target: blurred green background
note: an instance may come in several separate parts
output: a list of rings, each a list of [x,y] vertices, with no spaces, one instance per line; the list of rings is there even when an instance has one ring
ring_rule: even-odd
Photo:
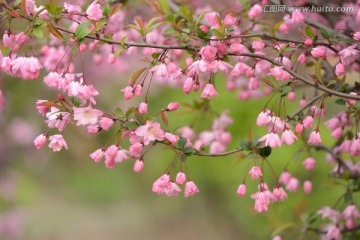
[[[328,179],[327,175],[331,168],[326,162],[324,154],[313,153],[318,163],[311,177],[313,184],[313,194],[307,195],[301,190],[296,193],[290,193],[286,202],[271,204],[269,212],[260,214],[253,210],[254,202],[249,195],[257,191],[257,183],[247,178],[248,195],[239,199],[234,192],[243,179],[249,159],[240,160],[235,156],[213,158],[209,157],[190,157],[187,161],[191,177],[200,189],[200,193],[190,198],[185,198],[181,195],[172,198],[152,193],[151,188],[153,182],[162,174],[173,157],[172,153],[159,146],[146,155],[144,171],[138,175],[133,172],[133,159],[118,165],[113,169],[106,169],[103,163],[97,164],[90,159],[89,154],[104,144],[109,136],[108,132],[97,136],[88,135],[85,128],[68,127],[64,135],[70,150],[54,153],[46,147],[37,151],[32,144],[34,137],[47,130],[42,117],[36,112],[35,103],[37,99],[54,99],[57,93],[44,87],[41,81],[24,81],[6,77],[1,85],[6,97],[6,105],[0,116],[0,155],[3,180],[12,186],[13,196],[10,200],[2,199],[3,214],[12,209],[16,209],[21,227],[20,233],[8,239],[45,240],[86,239],[120,239],[124,240],[143,239],[187,239],[191,240],[206,239],[244,239],[270,239],[274,230],[287,229],[286,237],[298,236],[300,231],[300,217],[303,212],[312,212],[325,205],[333,205],[342,189]],[[230,109],[229,114],[236,122],[228,128],[233,134],[233,140],[229,149],[239,146],[240,140],[247,140],[251,128],[255,136],[262,136],[267,130],[256,126],[255,119],[266,103],[266,99],[251,101],[239,101],[235,94],[225,90],[225,79],[219,76],[216,80],[219,96],[211,102],[212,109],[220,113],[224,109]],[[149,104],[149,112],[153,113],[166,106],[169,101],[178,101],[183,104],[179,112],[169,113],[170,130],[188,123],[195,117],[195,113],[185,108],[183,103],[191,103],[200,96],[199,92],[185,96],[180,89],[154,85]],[[119,106],[125,109],[129,104],[124,102],[120,89],[128,81],[124,75],[116,74],[110,77],[103,73],[94,73],[91,80],[102,94],[97,98],[99,106],[110,112]],[[293,146],[274,149],[269,159],[277,174],[281,172],[287,162],[292,161],[289,170],[303,182],[308,176],[301,163],[306,158],[306,153],[295,153],[302,144],[298,143]],[[271,189],[275,185],[268,168],[265,168],[265,177]],[[288,104],[288,115],[297,108],[298,97],[295,104]],[[212,122],[200,119],[198,126],[210,127]],[[332,142],[325,128],[322,132],[324,142]],[[306,239],[313,239],[310,234]],[[336,112],[337,108],[328,110]]]

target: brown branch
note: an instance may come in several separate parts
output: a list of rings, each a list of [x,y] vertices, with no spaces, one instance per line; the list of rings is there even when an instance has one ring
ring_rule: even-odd
[[[309,100],[306,104],[293,113],[289,116],[287,116],[287,120],[289,121],[294,119],[293,118],[303,111],[304,110],[311,106],[311,105],[325,95],[325,94],[321,95],[318,95]]]
[[[225,156],[230,155],[243,151],[243,149],[239,148],[234,149],[229,151],[216,154],[206,153],[195,150],[196,151],[192,154],[199,156],[208,156],[212,157]]]
[[[246,56],[254,58],[259,58],[267,61],[277,66],[279,66],[292,75],[292,76],[308,85],[313,86],[313,87],[329,94],[332,95],[345,98],[350,99],[360,100],[360,96],[356,95],[352,95],[338,91],[331,89],[328,88],[304,77],[300,75],[294,71],[281,64],[280,64],[273,60],[263,55],[256,54],[252,53],[243,53],[239,55],[233,54],[228,54],[231,55],[242,56]]]

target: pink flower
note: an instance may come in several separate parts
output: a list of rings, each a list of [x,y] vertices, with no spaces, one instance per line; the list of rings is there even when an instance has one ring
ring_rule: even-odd
[[[243,184],[240,184],[236,192],[237,195],[240,196],[244,196],[246,193],[246,185],[242,183]]]
[[[197,193],[199,192],[199,190],[193,181],[190,181],[186,183],[185,188],[184,196],[186,197],[193,196]]]
[[[166,132],[164,136],[166,140],[168,140],[171,144],[172,142],[172,144],[177,142],[179,140],[179,136],[173,134],[168,132]]]
[[[254,209],[258,212],[260,213],[263,212],[268,211],[268,206],[270,202],[270,200],[268,196],[265,192],[261,191],[256,194]]]
[[[339,127],[340,128],[336,128],[332,133],[331,136],[335,139],[340,139],[342,137],[343,133],[343,129]]]
[[[289,129],[287,129],[282,133],[281,138],[282,143],[284,143],[290,145],[294,143],[297,139],[297,138],[293,132]]]
[[[341,126],[341,123],[339,118],[338,117],[334,117],[325,122],[325,124],[331,131],[332,129],[332,131]]]
[[[264,136],[258,140],[260,142],[265,141],[265,146],[275,147],[279,147],[281,146],[281,142],[280,138],[276,133],[272,132],[270,133],[269,133]]]
[[[320,145],[322,142],[320,132],[317,130],[313,130],[315,131],[312,131],[308,140],[308,144],[316,145]]]
[[[139,96],[138,97],[142,95],[142,85],[139,84],[135,86],[135,88],[134,92],[135,96]]]
[[[338,150],[343,152],[347,152],[350,153],[352,141],[349,139],[344,140],[340,145],[339,144]]]
[[[357,205],[352,204],[350,205],[349,205],[344,209],[343,213],[342,213],[345,219],[355,219],[360,218],[360,213],[357,207],[355,206]]]
[[[250,174],[252,179],[257,179],[261,177],[262,175],[261,169],[257,166],[253,166],[251,170],[249,171],[249,175]]]
[[[44,82],[48,87],[59,88],[60,84],[61,81],[62,83],[62,79],[61,75],[60,75],[56,72],[51,72],[46,76],[44,78]]]
[[[285,240],[279,235],[277,235],[273,237],[272,240]]]
[[[103,16],[102,14],[102,10],[100,4],[97,3],[97,1],[93,1],[89,7],[88,7],[86,11],[87,17],[88,18],[95,21],[99,21]]]
[[[143,160],[141,159],[137,160],[136,159],[133,169],[136,174],[137,173],[141,172],[143,168],[144,164]]]
[[[357,48],[357,44],[355,44],[351,46],[346,48],[339,52],[340,57],[341,61],[341,63],[345,65],[349,65],[355,61],[358,57],[359,55],[359,51],[355,48]]]
[[[356,41],[360,41],[360,32],[355,32],[357,33],[354,33],[353,37]]]
[[[220,142],[219,141],[215,141],[211,143],[209,151],[210,154],[217,154],[225,151],[226,150],[226,146]]]
[[[132,157],[136,157],[140,156],[140,155],[142,151],[143,145],[141,143],[137,142],[136,142],[132,144],[129,148],[130,153]]]
[[[343,239],[342,238],[342,235],[340,226],[337,224],[332,224],[327,227],[326,239],[339,240]]]
[[[304,126],[302,122],[301,122],[297,123],[297,124],[295,128],[295,130],[297,134],[301,134],[303,132]]]
[[[115,54],[114,53],[110,53],[108,56],[107,61],[109,64],[114,64],[116,59],[115,56]]]
[[[45,145],[47,140],[47,136],[43,134],[40,134],[34,141],[34,145],[35,145],[37,149],[39,149]]]
[[[185,94],[189,94],[192,89],[193,89],[194,83],[193,78],[188,77],[187,79],[186,77],[186,79],[183,86],[183,91]]]
[[[65,127],[68,122],[70,122],[70,114],[67,112],[62,112],[58,109],[54,107],[51,107],[50,112],[48,112],[47,111],[46,116],[48,119],[44,122],[46,122],[49,128],[56,128],[60,131],[62,131]]]
[[[296,93],[294,91],[290,91],[288,94],[288,96],[287,96],[289,101],[294,101],[296,98]]]
[[[327,218],[331,220],[332,222],[337,223],[341,218],[341,213],[329,207],[322,207],[321,209],[317,211],[317,214],[321,215],[323,219]]]
[[[124,97],[126,100],[130,100],[134,95],[134,88],[131,86],[127,86],[129,87],[126,87],[120,91],[124,93]]]
[[[304,167],[309,171],[312,171],[314,169],[316,162],[314,159],[315,158],[310,157],[307,157],[303,162]]]
[[[283,171],[280,176],[279,178],[279,182],[285,185],[287,185],[289,182],[291,178],[291,174],[287,171]]]
[[[290,20],[290,23],[295,24],[299,24],[304,23],[305,18],[304,16],[301,12],[297,11],[296,11],[292,13],[292,16]]]
[[[94,134],[98,133],[101,129],[102,128],[96,125],[88,125],[87,128],[87,132],[90,134]]]
[[[147,102],[141,102],[139,106],[139,112],[140,114],[144,114],[147,113],[148,109],[148,105]]]
[[[173,102],[169,103],[166,109],[168,111],[174,111],[178,109],[180,105],[178,102]]]
[[[114,158],[115,162],[118,163],[125,161],[123,160],[128,160],[129,158],[129,154],[131,153],[127,150],[123,149],[119,149],[116,154]]]
[[[335,71],[336,76],[340,77],[344,76],[345,72],[345,68],[343,64],[342,63],[338,63],[336,66]]]
[[[298,191],[299,185],[299,180],[297,178],[293,177],[291,177],[289,181],[286,185],[286,189],[289,191],[294,192],[294,191]]]
[[[291,76],[287,71],[283,70],[283,67],[275,66],[275,67],[270,69],[271,75],[273,75],[276,80],[281,81],[285,81],[291,78]]]
[[[164,193],[168,196],[177,196],[178,194],[181,190],[176,183],[172,182],[170,182],[170,186],[169,187],[164,189]]]
[[[34,12],[35,6],[36,8],[35,2],[34,0],[26,0],[26,14],[29,15],[34,13]]]
[[[303,126],[306,128],[312,128],[313,124],[313,116],[307,116],[303,121]]]
[[[103,112],[99,110],[95,109],[93,109],[90,105],[89,107],[81,108],[73,107],[74,115],[74,120],[77,120],[77,126],[81,125],[96,124],[98,121],[99,117],[103,115]]]
[[[327,48],[323,46],[318,46],[320,47],[316,47],[312,49],[311,54],[314,58],[319,58],[326,59],[326,54]]]
[[[258,17],[261,14],[262,10],[261,6],[259,4],[255,4],[257,5],[252,6],[248,12],[248,15],[250,19],[254,19]]]
[[[257,118],[256,123],[259,126],[265,126],[269,124],[271,120],[271,116],[270,115],[271,111],[267,109],[263,109],[265,110],[261,111]]]
[[[170,176],[167,174],[163,174],[162,176],[153,183],[152,190],[154,193],[158,193],[159,194],[163,193],[165,189],[170,187],[171,183],[170,180]]]
[[[105,156],[109,158],[115,158],[116,155],[119,149],[117,145],[112,145],[108,147],[105,152]]]
[[[312,190],[312,182],[308,180],[306,180],[303,185],[304,192],[306,193],[310,193]]]
[[[245,75],[247,71],[250,67],[247,64],[240,62],[236,64],[231,72],[231,76],[238,76]],[[258,66],[257,64],[256,66]]]
[[[151,141],[156,141],[154,140],[160,141],[164,140],[164,138],[165,132],[160,128],[160,124],[157,122],[146,121],[146,125],[144,125],[139,127],[135,130],[135,134],[138,136],[143,138],[144,145],[148,145]]]
[[[202,98],[211,99],[214,97],[218,96],[218,94],[215,89],[213,85],[209,83],[207,83],[201,95]]]
[[[14,59],[11,64],[11,73],[16,76],[20,77],[24,79],[35,79],[39,76],[39,72],[42,67],[42,66],[37,58],[33,57],[19,57],[15,59]]]
[[[186,175],[182,172],[180,171],[176,176],[176,183],[181,185],[185,183],[186,179]]]
[[[352,142],[350,148],[350,154],[353,156],[360,156],[360,139],[357,135],[356,137]]]
[[[100,117],[99,122],[100,127],[105,130],[109,130],[111,126],[115,125],[114,124],[114,119],[106,117]]]
[[[49,147],[53,149],[53,151],[60,151],[62,148],[63,146],[65,149],[69,149],[68,148],[67,144],[62,135],[58,134],[57,135],[53,135],[49,137],[50,143],[49,142]]]
[[[313,44],[313,40],[308,38],[308,39],[305,40],[304,44],[307,46],[311,46]]]
[[[265,43],[263,41],[259,40],[260,41],[253,41],[252,44],[252,48],[257,51],[258,51],[262,50],[265,46]]]
[[[209,62],[213,62],[211,61],[215,60],[218,49],[215,47],[208,45],[206,46],[201,48],[199,53],[201,56],[202,60]]]
[[[90,157],[97,163],[99,163],[104,156],[105,155],[105,151],[102,149],[97,149],[97,150],[90,154]]]
[[[275,187],[273,190],[272,197],[273,195],[273,200],[276,201],[283,201],[287,198],[287,194],[283,188],[281,187]]]
[[[115,159],[114,157],[110,157],[105,155],[105,166],[106,168],[110,168],[110,169],[115,167]]]
[[[207,33],[209,29],[208,28],[206,25],[200,25],[199,28],[205,33]]]
[[[228,14],[227,14],[224,20],[225,27],[226,26],[233,26],[235,24],[236,20],[236,18],[232,16],[232,14],[230,13]]]

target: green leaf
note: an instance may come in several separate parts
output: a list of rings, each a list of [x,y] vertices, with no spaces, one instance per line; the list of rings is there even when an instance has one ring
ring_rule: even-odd
[[[191,22],[193,21],[193,15],[192,11],[188,8],[184,6],[180,8],[179,11],[182,16],[186,19]]]
[[[273,27],[273,33],[275,33],[285,21],[286,20],[284,20],[277,22]]]
[[[324,29],[321,28],[319,29],[320,33],[324,39],[329,39],[330,35],[330,33]]]
[[[60,16],[63,9],[63,7],[59,7],[52,3],[48,3],[50,4],[46,4],[45,7],[45,8],[48,12],[50,14],[55,17],[59,17]]]
[[[123,48],[124,47],[126,46],[124,45],[127,38],[127,36],[125,36],[121,38],[120,40],[120,44]]]
[[[205,14],[211,12],[209,11],[204,11],[200,13],[195,22],[195,27],[197,27],[203,18]]]
[[[32,30],[34,36],[39,39],[43,39],[44,38],[44,34],[42,29],[40,28],[34,28],[33,31]]]
[[[146,27],[146,33],[147,33],[151,32],[152,28],[151,28],[159,18],[160,17],[155,17],[151,19],[147,22]]]
[[[48,27],[50,32],[57,38],[61,40],[65,40],[65,39],[61,32],[49,22],[48,23]]]
[[[37,26],[38,26],[42,25],[45,21],[43,19],[37,18],[34,20],[34,25]]]
[[[250,150],[249,145],[250,145],[249,142],[242,141],[239,143],[242,149],[248,151]]]
[[[286,223],[282,225],[281,225],[273,231],[272,236],[274,236],[278,235],[283,232],[287,229],[288,229],[292,227],[296,226],[296,224],[292,222],[288,222]]]
[[[315,65],[315,73],[318,80],[323,84],[322,75],[321,76],[322,62],[323,61],[320,57],[320,59],[318,59]]]
[[[138,127],[138,123],[135,121],[128,121],[124,123],[123,122],[123,126],[128,128],[133,129]]]
[[[335,102],[336,104],[341,105],[345,105],[346,104],[345,99],[344,101],[341,97],[339,100],[338,98]]]
[[[177,142],[179,148],[183,149],[187,142],[187,138],[180,138]]]
[[[328,87],[336,83],[337,83],[337,81],[333,79],[327,84]]]
[[[92,30],[87,27],[91,25],[91,22],[85,22],[87,23],[83,23],[79,25],[76,29],[74,33],[77,39],[80,41],[86,37],[86,36],[92,32]]]
[[[145,68],[142,68],[133,73],[133,74],[130,79],[129,81],[129,85],[130,85],[134,84],[139,77],[140,77],[143,72],[147,70],[147,67],[143,67]]]
[[[304,30],[304,31],[306,35],[307,36],[312,39],[316,36],[315,35],[313,32],[312,28],[308,25],[307,24]]]
[[[71,97],[70,99],[74,106],[76,107],[80,107],[81,103],[79,99],[75,97]]]
[[[116,50],[114,54],[115,58],[116,58],[122,53],[124,49],[120,48]]]
[[[271,147],[268,146],[258,149],[258,152],[261,157],[265,158],[271,155],[272,149]]]
[[[115,115],[117,118],[125,116],[124,115],[124,114],[122,110],[122,108],[121,110],[118,106],[115,110]]]
[[[311,67],[315,65],[315,63],[311,61],[312,62],[308,62],[304,65],[307,67]]]
[[[184,151],[185,155],[187,156],[191,156],[194,152],[195,149],[191,147],[187,147],[189,148],[185,148]]]
[[[281,89],[281,96],[286,96],[287,94],[288,93],[292,91],[293,90],[292,87],[285,85],[283,85]]]
[[[158,0],[158,2],[160,6],[166,15],[169,15],[171,13],[169,5],[169,1],[167,0]]]

